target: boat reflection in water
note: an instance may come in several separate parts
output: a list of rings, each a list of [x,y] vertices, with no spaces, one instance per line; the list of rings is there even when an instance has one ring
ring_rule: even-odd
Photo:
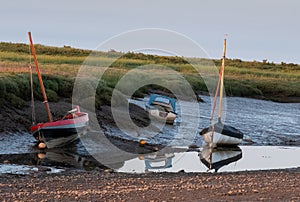
[[[209,149],[209,147],[197,148],[193,149],[181,147],[182,148],[167,147],[155,152],[145,153],[141,154],[133,153],[122,154],[122,152],[112,149],[117,147],[98,148],[92,156],[88,153],[80,151],[66,150],[48,150],[38,153],[12,154],[0,154],[0,173],[7,173],[9,168],[12,174],[18,167],[23,166],[27,169],[26,165],[33,167],[38,166],[43,166],[48,169],[53,168],[64,169],[64,168],[88,170],[101,170],[109,168],[117,172],[134,173],[157,172],[184,172],[191,173],[212,171],[210,172],[231,172],[246,171],[280,169],[296,168],[300,166],[300,162],[299,158],[300,152],[300,147],[274,146],[242,146],[238,147],[230,147]]]
[[[238,146],[232,147],[220,147],[212,148],[206,145],[200,153],[199,151],[199,155],[201,162],[210,170],[208,171],[213,171],[218,172],[218,170],[224,166],[225,166],[234,162],[236,162],[242,158],[242,151]]]
[[[159,151],[148,154],[138,156],[140,160],[144,160],[145,166],[145,172],[153,171],[158,170],[168,169],[173,167],[174,159],[176,153],[182,153],[187,151],[187,148],[181,148],[165,147],[165,148]]]
[[[211,148],[208,146],[204,146],[200,152],[198,149],[198,154],[200,158],[201,163],[198,161],[199,163],[194,162],[195,168],[197,165],[203,164],[211,171],[218,172],[219,169],[234,162],[236,162],[242,158],[242,150],[238,146],[232,147],[223,147]],[[175,155],[183,155],[179,159],[184,161],[188,159],[188,155],[190,157],[197,152],[197,150],[191,150],[187,151],[186,149],[180,148],[164,148],[164,150],[160,151],[150,154],[145,155],[139,159],[143,159],[145,164],[145,172],[158,170],[162,170],[166,169],[168,170],[173,168],[175,161],[178,163],[178,156]],[[184,167],[181,168],[184,170]],[[193,162],[188,162],[191,163]]]
[[[37,155],[37,165],[46,166],[64,167],[80,169],[87,170],[93,170],[97,168],[106,168],[91,156],[80,155],[74,153],[61,150],[53,150],[55,151],[50,151],[39,153]]]
[[[145,170],[148,171],[150,169],[159,169],[168,168],[172,167],[172,159],[175,155],[172,153],[166,153],[162,155],[152,154],[153,155],[148,155],[144,158],[145,166]]]
[[[145,163],[145,172],[147,172],[151,170],[158,170],[163,169],[172,168],[173,164],[173,158],[175,157],[175,153],[180,153],[188,151],[186,150],[188,149],[184,148],[166,147],[161,150],[148,154],[145,155],[141,158],[139,159],[143,159]]]

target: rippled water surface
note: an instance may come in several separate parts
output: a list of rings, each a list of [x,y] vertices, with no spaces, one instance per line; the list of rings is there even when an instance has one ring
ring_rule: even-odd
[[[228,97],[224,100],[222,118],[223,122],[241,130],[244,134],[252,140],[254,145],[300,145],[300,103],[278,103],[254,99],[233,97]],[[209,125],[209,121],[211,114],[211,97],[203,96],[201,98],[206,102],[199,103],[200,112],[199,116],[195,114],[195,110],[190,102],[185,101],[181,101],[181,106],[177,104],[179,113],[179,118],[177,118],[177,125],[183,124],[183,134],[177,134],[177,138],[182,138],[182,141],[186,141],[189,138],[197,137],[198,136],[190,133],[195,131],[190,128],[185,128],[185,122],[193,122],[192,127],[197,127],[196,133],[197,133]],[[172,126],[167,128],[165,133],[167,137],[171,133],[175,133],[178,128]],[[144,101],[132,101],[142,107],[147,100],[147,99],[142,100]],[[181,120],[180,113],[186,113],[185,120]],[[218,108],[217,107],[215,114],[216,118]],[[184,107],[184,112],[179,111]],[[199,144],[204,144],[201,139]],[[168,138],[163,135],[160,136],[163,138]]]

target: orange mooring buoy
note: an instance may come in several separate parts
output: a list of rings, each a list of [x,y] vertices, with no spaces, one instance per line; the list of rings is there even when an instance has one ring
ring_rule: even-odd
[[[41,149],[45,149],[46,148],[46,144],[44,142],[40,142],[38,145],[38,148]]]
[[[140,145],[142,145],[142,146],[146,144],[146,140],[142,139],[140,141]]]
[[[38,155],[37,155],[39,159],[41,159],[45,158],[45,153],[38,153]]]

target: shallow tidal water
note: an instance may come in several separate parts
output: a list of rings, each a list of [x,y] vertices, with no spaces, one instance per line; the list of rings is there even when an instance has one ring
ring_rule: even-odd
[[[100,145],[92,141],[82,141],[64,148],[41,151],[36,148],[34,139],[29,133],[15,134],[0,134],[0,173],[25,174],[37,172],[36,168],[41,165],[48,168],[43,170],[50,173],[57,172],[63,172],[64,168],[70,168],[87,170],[111,168],[118,172],[142,173],[149,172],[205,172],[209,171],[226,172],[231,172],[249,170],[278,169],[300,167],[300,103],[278,103],[253,99],[229,97],[225,99],[223,118],[224,122],[241,130],[253,143],[244,142],[237,148],[231,150],[208,152],[201,137],[196,134],[209,124],[209,120],[211,109],[211,98],[207,96],[200,96],[206,102],[197,104],[200,112],[199,116],[194,114],[193,104],[187,101],[182,101],[177,110],[179,116],[174,125],[166,125],[159,134],[147,139],[147,143],[168,145],[163,149],[153,152],[140,152],[136,151],[130,155],[120,156],[118,152],[110,151],[111,147],[104,144]],[[124,137],[119,130],[112,128],[109,135],[121,138],[135,143],[126,142],[118,143],[115,146],[130,147],[139,146],[137,137]],[[143,108],[148,98],[146,98],[141,100],[130,100]],[[205,163],[203,155],[209,153],[213,158],[207,161],[211,164]],[[190,144],[195,144],[199,147],[191,151],[187,149]],[[213,160],[219,160],[225,164],[218,168],[221,164],[213,164]],[[184,108],[184,119],[179,115]],[[103,159],[96,159],[100,156],[108,156]],[[192,124],[185,124],[189,119]],[[108,159],[115,159],[108,163]],[[213,168],[212,164],[217,166]]]
[[[300,167],[300,148],[298,147],[263,146],[239,146],[241,147],[229,149],[229,148],[221,149],[209,153],[206,148],[202,148],[198,151],[179,152],[159,154],[159,152],[154,154],[140,156],[136,158],[126,161],[122,167],[117,170],[118,172],[133,173],[162,172],[229,172],[250,171],[261,170],[280,169],[295,168]]]
[[[300,146],[300,103],[277,103],[269,101],[245,98],[233,97],[226,97],[223,101],[223,106],[222,121],[227,124],[232,126],[242,131],[246,137],[252,140],[252,145],[262,146],[265,145],[276,146],[274,145],[283,146]],[[185,128],[180,115],[181,113],[181,109],[184,108],[185,119],[184,122],[193,122],[192,126],[196,128],[196,134],[204,128],[209,126],[209,118],[210,120],[212,105],[211,107],[212,98],[208,96],[200,96],[205,101],[199,104],[199,110],[200,114],[196,118],[195,110],[190,102],[186,101],[181,101],[182,106],[177,104],[177,111],[179,112],[179,116],[175,121],[177,126],[183,125],[183,129],[181,134],[177,134],[176,138],[180,138],[180,144],[188,139],[188,138],[193,139],[196,135],[190,133],[190,128]],[[164,133],[159,138],[168,140],[170,134],[178,133],[177,128],[166,126]],[[147,100],[147,98],[139,101],[134,100],[133,102],[143,108]],[[204,145],[204,143],[200,137],[197,144]],[[216,108],[215,117],[217,116],[218,108]],[[241,144],[248,144],[246,141]]]

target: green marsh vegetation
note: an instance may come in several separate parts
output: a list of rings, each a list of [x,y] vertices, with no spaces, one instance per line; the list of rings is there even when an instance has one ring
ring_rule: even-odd
[[[76,49],[68,46],[60,47],[50,47],[37,44],[35,48],[44,83],[49,101],[57,101],[62,98],[71,98],[74,82],[77,75],[78,71],[89,55],[94,56],[86,63],[91,66],[90,71],[91,76],[100,69],[109,66],[103,75],[101,81],[96,90],[96,108],[104,104],[109,105],[112,93],[115,86],[125,74],[141,66],[147,66],[151,67],[147,74],[140,73],[136,74],[142,79],[146,79],[149,74],[168,74],[172,83],[172,75],[175,72],[181,75],[192,87],[195,92],[200,93],[207,93],[206,81],[200,76],[197,70],[201,71],[201,75],[206,74],[208,79],[212,74],[216,75],[217,71],[210,64],[214,64],[218,69],[221,65],[221,59],[213,60],[209,59],[189,58],[148,55],[130,52],[125,54],[112,50],[108,52],[93,52],[89,50]],[[225,88],[227,96],[232,96],[249,97],[284,102],[300,102],[300,66],[296,64],[286,63],[275,64],[267,61],[260,62],[256,61],[242,61],[238,59],[227,59],[225,71]],[[27,44],[4,43],[0,43],[0,104],[8,103],[14,107],[21,108],[31,99],[30,90],[29,63],[30,59],[29,48]],[[150,90],[167,90],[157,85],[148,85],[138,89],[133,96],[141,97]],[[34,94],[37,101],[42,99],[36,75],[34,74]],[[171,71],[156,71],[157,66],[167,67]],[[176,81],[179,89],[182,85],[181,81]],[[212,78],[210,82],[217,82],[216,78]]]

